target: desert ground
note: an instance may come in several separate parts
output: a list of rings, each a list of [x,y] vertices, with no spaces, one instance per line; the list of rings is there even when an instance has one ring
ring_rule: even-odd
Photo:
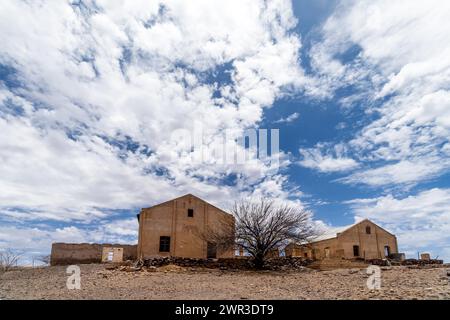
[[[16,269],[0,274],[0,299],[176,299],[450,299],[450,279],[448,275],[450,268],[435,268],[385,267],[381,274],[381,290],[369,290],[366,285],[368,276],[364,268],[343,269],[327,271],[319,271],[306,268],[300,271],[236,271],[212,269],[198,269],[186,268],[170,265],[151,270],[145,270],[129,272],[118,270],[108,270],[104,264],[81,265],[81,290],[68,290],[66,286],[68,275],[64,266]]]

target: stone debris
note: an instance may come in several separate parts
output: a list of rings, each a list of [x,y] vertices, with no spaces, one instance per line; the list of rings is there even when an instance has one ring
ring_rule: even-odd
[[[201,270],[193,267],[184,267],[169,264],[160,267],[152,266],[142,268],[145,272],[120,272],[130,266],[122,266],[114,270],[106,270],[104,264],[80,265],[82,276],[82,290],[67,290],[66,286],[67,276],[65,267],[51,267],[39,269],[22,269],[0,274],[0,297],[7,299],[178,299],[240,299],[241,297],[249,299],[419,299],[450,299],[450,286],[448,281],[443,282],[440,277],[445,276],[449,268],[422,268],[410,269],[400,266],[393,266],[389,272],[382,272],[382,290],[369,290],[363,269],[356,273],[357,268],[308,272],[252,271],[244,270],[237,272],[232,270],[222,271],[218,268]]]
[[[156,272],[157,271],[157,267],[153,266],[150,266],[146,268],[146,271],[151,272]]]
[[[255,270],[252,260],[249,258],[233,258],[211,259],[182,258],[178,257],[156,257],[154,258],[144,259],[142,262],[142,267],[146,268],[153,267],[160,267],[168,265],[173,265],[189,269],[201,268],[218,269],[223,271],[228,270]],[[309,260],[297,257],[280,257],[278,258],[268,259],[264,266],[264,270],[285,271],[293,270],[300,271],[307,271],[307,266],[312,262]]]
[[[118,269],[118,265],[116,265],[110,264],[112,265],[108,265],[104,268],[107,270],[114,270]]]
[[[386,266],[396,265],[397,266],[401,265],[404,266],[428,266],[443,265],[443,260],[435,259],[426,260],[418,259],[406,259],[402,261],[400,261],[389,259],[370,259],[372,260],[367,260],[367,262],[373,265]]]

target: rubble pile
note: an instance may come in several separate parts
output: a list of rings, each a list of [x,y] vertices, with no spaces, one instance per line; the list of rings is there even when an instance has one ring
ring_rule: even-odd
[[[401,261],[397,260],[387,259],[372,259],[367,261],[369,263],[373,265],[386,266],[393,266],[397,265],[410,266],[430,266],[443,265],[443,260],[435,259],[426,260],[420,259],[406,259]]]

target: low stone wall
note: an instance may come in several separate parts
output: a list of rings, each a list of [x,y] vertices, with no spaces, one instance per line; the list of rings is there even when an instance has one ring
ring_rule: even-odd
[[[389,259],[373,259],[371,260],[367,260],[367,262],[373,265],[385,266],[392,265],[414,266],[436,265],[443,265],[443,260],[433,259],[428,260],[416,259],[406,259],[402,261],[398,261]]]
[[[183,267],[193,267],[214,268],[234,270],[250,270],[255,268],[251,259],[242,257],[236,258],[204,259],[173,257],[156,257],[147,259],[143,261],[143,267],[159,267],[171,264]],[[280,257],[276,258],[268,259],[265,264],[264,269],[273,270],[278,270],[301,269],[309,265],[313,261],[299,257]]]
[[[111,244],[95,244],[83,243],[79,244],[67,243],[52,243],[51,258],[50,265],[86,264],[89,263],[100,263],[102,259],[102,253],[103,247],[116,247],[123,248],[124,251],[123,256],[123,260],[135,260],[137,257],[137,245]]]

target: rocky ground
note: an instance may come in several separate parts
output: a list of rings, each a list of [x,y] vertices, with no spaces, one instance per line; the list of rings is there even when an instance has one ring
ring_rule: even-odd
[[[450,299],[450,268],[383,267],[381,290],[369,290],[366,285],[368,277],[365,269],[343,269],[328,271],[319,271],[308,269],[296,271],[264,271],[260,272],[250,271],[236,271],[212,269],[184,268],[172,265],[140,271],[130,272],[115,270],[108,270],[102,264],[81,265],[81,290],[68,290],[66,286],[67,277],[66,268],[62,266],[28,269],[19,269],[0,273],[0,299]]]

